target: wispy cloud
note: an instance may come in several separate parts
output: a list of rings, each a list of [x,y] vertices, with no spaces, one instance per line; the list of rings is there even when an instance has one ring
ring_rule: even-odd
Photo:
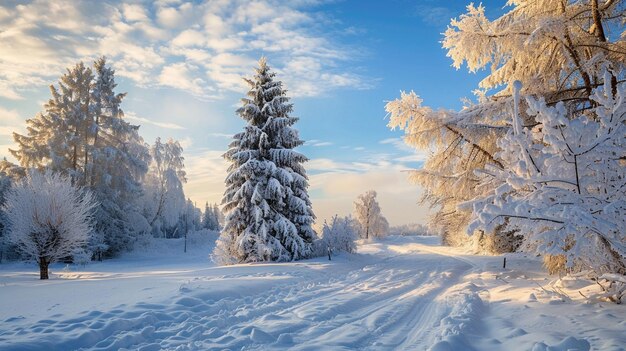
[[[311,139],[311,140],[306,141],[305,145],[309,146],[316,147],[330,146],[334,144],[334,143],[328,141],[324,141],[315,139]]]
[[[168,122],[155,121],[145,118],[137,116],[134,112],[125,111],[125,119],[135,122],[149,124],[163,128],[167,129],[182,130],[187,128],[180,125],[174,123]]]
[[[453,18],[456,14],[450,9],[445,6],[445,2],[440,2],[431,0],[421,1],[421,3],[415,7],[415,15],[421,19],[425,23],[432,26],[443,28],[450,23],[451,18]]]
[[[278,72],[289,72],[283,77],[292,96],[315,96],[337,88],[352,88],[361,89],[371,87],[366,78],[343,68],[341,64],[354,60],[354,50],[346,48],[337,42],[335,34],[344,31],[338,24],[317,11],[308,11],[318,5],[315,1],[259,0],[252,2],[245,0],[198,2],[166,1],[146,1],[130,4],[115,0],[87,2],[64,0],[50,2],[34,0],[17,5],[11,2],[0,5],[0,76],[0,96],[10,99],[20,99],[24,89],[47,84],[64,72],[64,68],[79,60],[89,61],[102,54],[110,58],[118,75],[133,80],[139,87],[162,86],[183,90],[201,98],[215,98],[227,91],[240,91],[244,89],[241,76],[249,75],[251,68],[262,53],[269,56],[270,62]]]
[[[222,138],[231,139],[234,135],[235,134],[221,133],[217,133],[213,132],[215,133],[209,133],[210,136]]]
[[[9,154],[8,149],[15,149],[18,145],[12,141],[12,136],[13,132],[24,133],[26,129],[26,125],[24,120],[16,110],[12,109],[6,109],[0,106],[0,141],[9,142],[0,146],[0,156],[6,157],[12,161],[15,159]]]
[[[417,150],[410,146],[406,144],[404,140],[398,137],[399,138],[389,138],[379,141],[379,144],[386,144],[391,145],[398,151],[404,154],[403,156],[396,157],[393,159],[397,162],[405,163],[408,162],[424,162],[429,154],[422,150]]]

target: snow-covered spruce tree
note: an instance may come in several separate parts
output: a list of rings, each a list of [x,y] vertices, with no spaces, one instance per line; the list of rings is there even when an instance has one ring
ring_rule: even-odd
[[[512,120],[513,129],[497,142],[501,150],[497,156],[508,166],[503,168],[489,166],[479,172],[481,186],[488,189],[485,195],[465,204],[473,209],[473,218],[468,230],[481,229],[488,230],[509,220],[509,227],[517,228],[524,239],[524,248],[548,255],[564,257],[565,266],[569,271],[592,270],[598,278],[602,273],[615,273],[626,274],[626,87],[618,85],[614,95],[610,74],[607,70],[603,86],[593,89],[591,97],[596,106],[579,116],[573,118],[563,102],[551,107],[544,100],[531,97],[526,98],[527,112],[538,124],[534,129],[522,128],[522,121],[516,108]]]
[[[170,237],[179,218],[185,210],[186,203],[183,185],[187,181],[184,169],[184,158],[181,154],[183,150],[179,142],[170,138],[164,144],[158,137],[150,150],[151,160],[150,167],[144,181],[145,194],[144,205],[144,212],[152,228],[152,234],[156,237]]]
[[[215,219],[216,224],[216,228],[215,230],[219,231],[222,229],[224,221],[225,221],[223,213],[217,204],[214,204],[212,208],[212,214]]]
[[[498,149],[497,141],[512,128],[507,118],[512,112],[512,95],[507,83],[517,80],[523,82],[523,94],[543,97],[549,106],[562,101],[572,117],[582,114],[594,103],[590,100],[592,88],[603,84],[602,67],[607,63],[616,70],[626,62],[626,39],[622,22],[626,9],[623,1],[586,0],[582,1],[516,0],[507,2],[510,11],[493,20],[486,18],[484,6],[468,5],[466,14],[452,21],[444,35],[443,46],[457,69],[465,63],[471,72],[489,68],[490,72],[479,84],[476,103],[468,102],[461,111],[435,110],[422,105],[422,100],[414,93],[402,93],[400,99],[388,103],[386,108],[390,116],[389,127],[403,129],[406,133],[405,142],[418,149],[429,151],[430,155],[421,170],[412,173],[411,180],[422,186],[425,191],[424,200],[438,210],[431,220],[433,225],[443,232],[443,240],[449,244],[458,245],[469,242],[464,232],[472,213],[458,209],[458,204],[480,195],[476,187],[479,181],[473,170],[484,169],[487,164],[505,167],[496,156]],[[523,110],[521,116],[524,128],[538,125],[536,121]],[[613,92],[624,77],[611,74],[610,79]],[[509,233],[511,241],[515,242],[515,235],[503,225],[498,231]]]
[[[216,253],[221,263],[234,262],[288,261],[306,258],[311,252],[311,245],[315,235],[311,225],[314,218],[307,190],[308,182],[303,164],[308,158],[293,149],[304,143],[293,126],[298,119],[289,115],[293,108],[280,81],[274,80],[275,74],[270,70],[265,58],[261,58],[254,77],[246,80],[250,87],[247,97],[242,99],[242,107],[236,111],[246,123],[243,132],[236,134],[225,157],[231,164],[226,181],[226,189],[222,204],[226,219]]]
[[[202,228],[214,231],[220,231],[220,216],[219,209],[216,204],[210,207],[208,201],[205,206],[205,209],[203,213],[202,220]]]
[[[210,208],[208,202],[206,202],[202,217],[202,228],[205,229],[214,230],[215,224],[214,220],[213,219],[213,214],[211,206]]]
[[[32,259],[38,263],[40,268],[40,279],[48,279],[48,265],[60,259],[72,255],[75,251],[87,245],[92,231],[92,212],[97,205],[91,193],[71,184],[71,180],[65,176],[48,172],[44,174],[34,171],[19,182],[8,192],[4,208],[9,224],[8,238],[11,243],[15,244],[25,258]]]
[[[148,151],[137,131],[139,127],[125,122],[120,105],[125,94],[115,94],[114,70],[106,66],[105,58],[101,58],[94,63],[94,71],[79,63],[59,79],[58,87],[50,86],[52,97],[45,105],[43,112],[27,121],[28,129],[26,136],[14,133],[14,138],[18,146],[16,150],[10,150],[22,166],[50,170],[69,176],[75,185],[86,187],[93,191],[95,197],[100,204],[94,214],[96,237],[94,251],[105,250],[111,255],[129,247],[134,238],[148,226],[139,224],[147,222],[141,215],[138,201],[142,191],[140,180],[147,170]]]
[[[371,237],[383,237],[387,235],[389,230],[389,224],[385,217],[382,215],[380,207],[376,199],[377,194],[374,190],[370,190],[365,193],[358,196],[354,204],[355,206],[354,214],[355,220],[358,224],[360,237],[368,240]]]

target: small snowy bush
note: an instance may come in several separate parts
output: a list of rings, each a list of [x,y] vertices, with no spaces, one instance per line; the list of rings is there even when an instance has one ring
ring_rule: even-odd
[[[603,287],[604,292],[600,296],[612,302],[619,304],[626,302],[626,276],[617,274],[603,274],[599,279],[598,284]]]
[[[73,251],[71,256],[72,258],[72,262],[75,264],[79,265],[84,266],[90,263],[93,253],[90,251],[83,248],[78,248],[74,250]]]
[[[350,217],[338,217],[336,214],[332,219],[330,223],[324,222],[322,229],[322,235],[321,242],[316,245],[317,252],[326,255],[329,247],[332,252],[346,251],[344,252],[352,253],[356,252],[356,241],[358,237],[355,221]]]
[[[42,174],[33,171],[26,178],[19,182],[8,192],[4,208],[9,224],[8,240],[15,245],[25,258],[35,260],[40,266],[40,279],[48,279],[48,268],[49,264],[71,255],[88,244],[92,231],[92,213],[96,205],[90,192],[85,191],[72,185],[70,179],[61,175],[48,173]]]
[[[235,257],[237,257],[234,251],[234,247],[232,237],[228,235],[222,233],[216,241],[216,245],[213,251],[210,255],[211,260],[218,265],[230,265],[234,264],[239,263]]]

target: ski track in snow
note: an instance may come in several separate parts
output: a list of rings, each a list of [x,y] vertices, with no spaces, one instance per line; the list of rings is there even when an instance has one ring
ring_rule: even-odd
[[[330,263],[321,259],[285,264],[242,265],[223,268],[215,267],[188,271],[171,297],[156,296],[151,301],[120,305],[113,309],[84,311],[70,318],[57,314],[30,324],[18,316],[0,316],[0,350],[72,350],[76,349],[107,350],[131,349],[136,350],[252,350],[275,349],[312,350],[473,350],[473,345],[482,345],[486,349],[498,349],[499,341],[484,329],[482,318],[489,308],[480,297],[481,287],[462,281],[467,274],[477,269],[476,263],[469,259],[450,255],[443,251],[409,239],[397,238],[398,244],[367,244],[359,255],[342,255]],[[581,345],[578,339],[562,341],[567,347]],[[527,333],[519,330],[505,337],[511,339]],[[432,245],[433,237],[420,240]],[[557,346],[548,350],[562,350]]]

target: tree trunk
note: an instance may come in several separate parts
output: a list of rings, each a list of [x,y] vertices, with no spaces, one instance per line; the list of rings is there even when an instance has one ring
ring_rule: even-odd
[[[40,280],[42,280],[49,279],[48,270],[49,262],[44,258],[40,258],[39,262],[40,272]]]

